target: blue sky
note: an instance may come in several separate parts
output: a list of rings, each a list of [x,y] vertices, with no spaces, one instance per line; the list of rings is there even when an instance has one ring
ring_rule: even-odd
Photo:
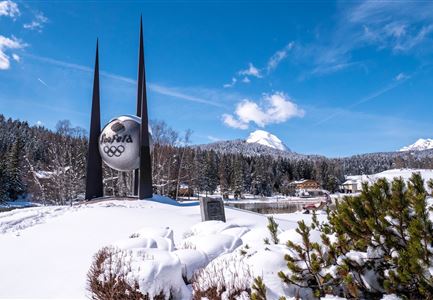
[[[66,1],[0,1],[0,114],[53,128],[58,120],[69,119],[75,125],[88,128],[96,37],[100,42],[101,93],[103,123],[121,114],[132,114],[135,110],[139,17],[143,15],[146,69],[150,118],[162,120],[181,131],[193,129],[193,143],[206,143],[217,140],[244,138],[253,130],[263,129],[277,135],[293,150],[300,153],[314,153],[335,157],[369,152],[392,151],[414,142],[419,138],[433,138],[433,1],[392,1],[370,2],[346,1],[276,1],[272,3],[257,0],[250,4],[243,1],[180,2]]]

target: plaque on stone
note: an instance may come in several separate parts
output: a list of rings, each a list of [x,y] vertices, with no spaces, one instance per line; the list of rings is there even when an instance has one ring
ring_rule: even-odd
[[[204,197],[200,199],[201,213],[202,221],[216,220],[226,222],[224,207],[224,203],[222,199],[220,198],[214,198]]]

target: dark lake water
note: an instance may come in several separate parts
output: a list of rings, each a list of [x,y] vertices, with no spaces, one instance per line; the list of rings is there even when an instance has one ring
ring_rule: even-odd
[[[247,210],[258,213],[265,214],[291,213],[298,211],[303,211],[302,207],[306,204],[304,203],[296,203],[286,201],[276,202],[268,202],[270,203],[262,202],[255,203],[243,202],[239,202],[226,202],[225,205],[231,207]]]

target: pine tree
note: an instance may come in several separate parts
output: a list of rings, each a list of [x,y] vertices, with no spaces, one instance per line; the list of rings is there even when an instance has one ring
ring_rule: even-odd
[[[281,279],[286,283],[295,285],[302,288],[309,288],[313,290],[313,294],[317,297],[323,297],[327,292],[331,292],[330,287],[334,284],[332,276],[328,273],[324,271],[326,267],[329,267],[332,261],[326,258],[323,247],[319,243],[310,241],[310,232],[312,228],[306,225],[303,220],[298,222],[297,232],[302,238],[302,244],[296,244],[291,241],[287,241],[287,247],[292,250],[295,255],[286,255],[285,258],[288,267],[292,274],[288,276],[285,272],[281,271],[278,274]]]
[[[274,244],[278,244],[279,243],[278,234],[278,226],[279,226],[275,221],[273,217],[274,216],[269,216],[268,219],[268,223],[267,227],[270,233],[272,240],[272,241]]]
[[[9,198],[15,200],[20,196],[25,193],[25,188],[23,180],[22,162],[24,153],[23,152],[23,144],[21,138],[17,138],[13,144],[7,157],[6,166],[6,176],[8,183],[7,193]]]
[[[244,193],[244,171],[243,167],[242,158],[239,156],[235,156],[233,159],[233,172],[232,189],[234,193],[236,199],[241,198],[243,193]]]
[[[226,155],[222,155],[218,168],[219,186],[220,186],[221,194],[222,194],[224,198],[228,198],[228,195],[230,188],[232,176],[232,170],[230,162],[227,157]]]
[[[263,281],[262,277],[259,276],[255,278],[254,277],[252,289],[253,291],[251,295],[251,300],[265,300],[267,299],[266,294],[266,287]]]
[[[286,255],[287,264],[292,273],[289,277],[282,272],[279,274],[283,281],[303,287],[311,287],[317,297],[340,290],[345,297],[354,298],[381,299],[385,293],[393,293],[406,299],[433,299],[433,276],[430,271],[433,257],[433,225],[429,217],[429,208],[427,202],[427,193],[424,187],[424,183],[419,173],[414,173],[406,186],[402,178],[396,178],[390,185],[385,179],[381,179],[371,186],[364,184],[361,196],[345,197],[328,216],[329,224],[319,224],[314,217],[312,227],[307,226],[304,222],[300,221],[297,231],[302,237],[302,245],[288,241],[287,245],[296,255]],[[310,241],[310,233],[313,228],[321,231],[322,244]],[[334,269],[332,274],[326,270]]]
[[[205,181],[204,190],[212,194],[216,189],[218,185],[218,179],[217,170],[218,172],[217,163],[217,156],[215,152],[211,151],[206,154],[205,159]]]
[[[0,203],[7,200],[7,194],[8,196],[7,189],[8,191],[7,178],[6,167],[3,159],[1,157],[0,160]]]

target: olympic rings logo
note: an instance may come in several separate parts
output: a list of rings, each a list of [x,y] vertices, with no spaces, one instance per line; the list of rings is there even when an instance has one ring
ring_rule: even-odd
[[[108,157],[120,157],[123,153],[125,151],[125,147],[122,145],[118,145],[120,146],[105,146],[103,149],[104,153],[106,153]]]

